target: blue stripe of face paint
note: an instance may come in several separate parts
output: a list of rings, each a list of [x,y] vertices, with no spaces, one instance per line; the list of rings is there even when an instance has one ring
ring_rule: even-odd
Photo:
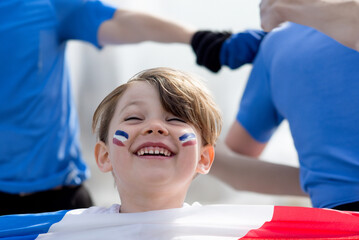
[[[116,135],[122,136],[126,138],[127,140],[128,138],[128,134],[126,132],[119,130],[117,130],[115,134]]]
[[[179,138],[180,141],[184,141],[188,139],[195,139],[196,138],[194,133],[187,133],[185,134],[180,137]]]

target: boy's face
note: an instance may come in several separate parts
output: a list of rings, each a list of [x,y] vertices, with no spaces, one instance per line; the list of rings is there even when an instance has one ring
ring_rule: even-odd
[[[213,160],[213,150],[212,146],[202,146],[201,137],[200,133],[190,124],[164,110],[161,104],[158,91],[153,86],[146,82],[133,82],[121,97],[116,107],[115,112],[110,124],[107,145],[101,142],[96,145],[95,153],[97,162],[100,169],[105,172],[112,171],[119,191],[123,191],[134,190],[134,188],[144,188],[137,190],[144,191],[151,191],[151,187],[159,187],[179,190],[182,188],[186,191],[196,173],[206,174],[208,172]]]

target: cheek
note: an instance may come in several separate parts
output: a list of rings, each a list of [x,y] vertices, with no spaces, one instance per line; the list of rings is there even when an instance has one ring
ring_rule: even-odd
[[[129,134],[124,131],[120,130],[117,130],[114,135],[113,138],[113,144],[114,144],[121,147],[125,146],[125,142],[129,139]]]
[[[186,133],[184,134],[179,137],[179,141],[180,141],[183,147],[196,145],[197,143],[197,139],[195,134],[193,133]]]

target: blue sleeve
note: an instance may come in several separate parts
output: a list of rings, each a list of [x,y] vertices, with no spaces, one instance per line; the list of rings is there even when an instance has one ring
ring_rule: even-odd
[[[270,81],[268,72],[264,63],[263,55],[259,52],[254,64],[248,81],[240,103],[240,107],[237,116],[237,120],[248,132],[254,139],[260,142],[267,142],[283,119],[283,118],[277,111],[272,99]]]
[[[244,64],[253,62],[257,54],[260,45],[262,40],[267,33],[263,31],[259,30],[249,30],[235,34],[234,34],[223,43],[220,53],[220,61],[222,66],[225,65],[232,69],[236,69]]]
[[[69,13],[61,20],[59,28],[59,33],[61,40],[81,40],[86,41],[91,43],[96,47],[100,48],[98,41],[98,30],[100,26],[103,22],[112,18],[116,10],[115,8],[106,5],[99,1],[95,0],[84,0],[76,4],[72,4],[71,12]],[[67,8],[69,4],[65,4],[68,0],[62,0],[60,9]],[[76,0],[69,0],[74,1]]]

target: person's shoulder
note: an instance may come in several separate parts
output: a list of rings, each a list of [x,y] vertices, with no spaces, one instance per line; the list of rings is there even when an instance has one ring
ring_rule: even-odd
[[[273,39],[287,37],[285,38],[291,37],[295,38],[299,36],[306,35],[310,32],[315,32],[316,30],[310,27],[303,25],[291,22],[286,22],[275,28],[270,32],[267,35],[267,40],[272,38]]]
[[[286,22],[269,32],[264,39],[261,44],[261,50],[266,59],[271,62],[274,56],[281,56],[281,54],[285,54],[292,50],[292,46],[297,44],[303,40],[309,34],[307,34],[310,28],[302,25],[290,22]]]

